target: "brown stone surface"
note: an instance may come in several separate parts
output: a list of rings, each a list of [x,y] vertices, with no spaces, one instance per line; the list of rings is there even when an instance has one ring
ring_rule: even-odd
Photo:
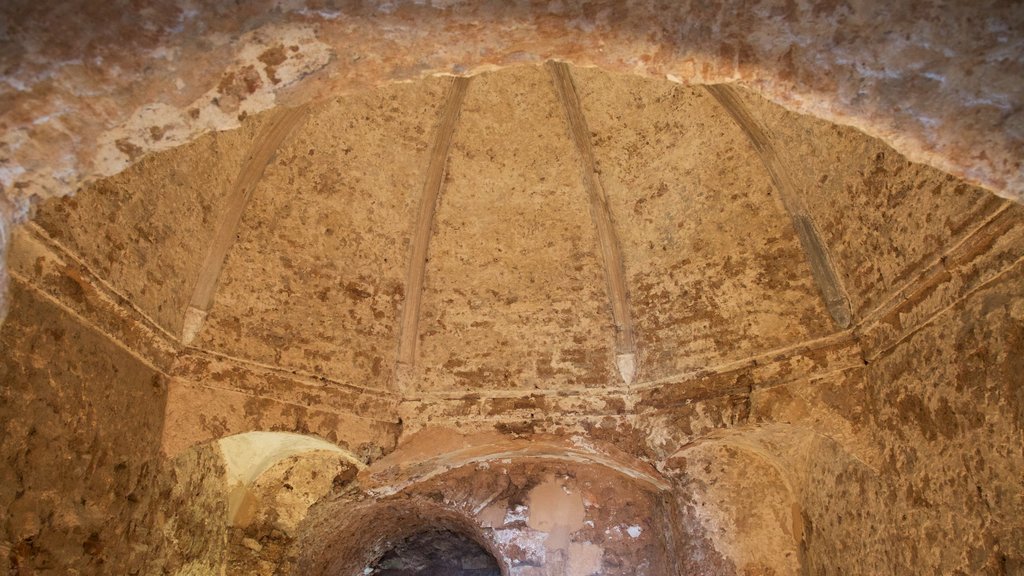
[[[236,517],[232,519],[228,531],[227,573],[267,576],[281,573],[293,561],[291,547],[310,506],[326,495],[345,488],[348,478],[354,477],[353,465],[343,456],[329,452],[308,452],[283,459],[261,474],[246,490],[246,502]]]
[[[34,223],[17,230],[13,236],[9,262],[12,275],[22,283],[31,284],[51,298],[55,299],[74,313],[84,318],[114,339],[125,344],[161,370],[170,370],[178,350],[172,337],[126,298],[113,290],[107,282],[81,261],[78,256],[57,244]]]
[[[161,471],[165,471],[158,477],[153,490],[153,500],[157,505],[156,525],[160,530],[161,539],[144,550],[150,566],[140,574],[205,574],[218,573],[230,554],[226,541],[227,523],[223,457],[215,445],[206,444],[184,453],[171,460],[161,460]]]
[[[14,312],[0,334],[0,448],[4,459],[0,471],[0,507],[4,512],[0,528],[0,572],[11,575],[61,573],[100,574],[148,574],[156,557],[161,564],[169,558],[160,548],[161,524],[169,503],[159,488],[164,472],[157,455],[168,379],[98,332],[79,323],[75,317],[20,283],[13,284]]]
[[[744,102],[765,127],[775,151],[787,164],[799,195],[818,224],[852,302],[855,317],[863,317],[908,282],[913,274],[932,264],[962,241],[999,208],[1009,203],[927,166],[911,163],[888,146],[857,131],[786,111],[749,92],[741,92]]]
[[[669,461],[669,473],[678,483],[679,508],[677,525],[682,573],[701,573],[713,567],[715,574],[759,575],[786,574],[799,574],[801,565],[798,545],[802,521],[798,516],[794,519],[795,495],[791,493],[786,476],[772,461],[746,447],[711,441],[687,450],[679,457]]]
[[[392,448],[396,441],[399,428],[394,422],[356,415],[349,409],[342,411],[317,404],[314,397],[304,402],[293,402],[236,390],[207,386],[175,378],[170,382],[162,448],[167,455],[174,455],[192,446],[234,434],[255,430],[278,431],[315,435],[371,459]]]
[[[774,194],[770,178],[743,133],[708,94],[698,87],[688,87],[577,68],[575,72],[591,132],[600,176],[621,241],[640,353],[640,380],[658,380],[706,366],[710,362],[737,360],[828,333],[831,327],[790,221]]]
[[[571,462],[519,460],[464,466],[405,488],[395,495],[378,498],[356,491],[326,499],[313,508],[305,529],[313,534],[332,534],[330,539],[308,536],[300,543],[297,570],[307,573],[354,573],[389,547],[386,543],[399,541],[426,528],[441,526],[471,535],[502,559],[507,575],[522,576],[613,574],[667,574],[674,564],[668,540],[667,509],[671,504],[660,494],[606,467]]]
[[[906,338],[923,324],[929,322],[939,313],[994,281],[1024,256],[1024,206],[1009,204],[984,225],[946,254],[944,258],[921,271],[911,282],[864,323],[861,339],[871,359]]]
[[[742,10],[727,3],[625,3],[609,0],[572,4],[545,2],[518,5],[486,1],[463,1],[454,6],[406,1],[382,4],[300,2],[283,6],[264,1],[228,10],[218,3],[151,3],[123,10],[90,0],[69,3],[8,2],[3,9],[3,149],[0,173],[5,217],[1,237],[6,238],[10,221],[24,219],[29,200],[73,193],[81,183],[119,172],[148,152],[170,149],[209,131],[236,127],[241,119],[282,103],[294,105],[375,84],[553,58],[683,82],[741,82],[798,111],[853,125],[894,145],[902,153],[1019,199],[1023,187],[1021,165],[1021,16],[1014,5],[990,1],[948,5],[924,0],[890,5],[772,2]]]
[[[446,82],[440,79],[417,84],[399,85],[366,95],[334,100],[311,111],[303,126],[280,151],[255,190],[226,263],[207,322],[195,345],[258,362],[324,375],[357,386],[384,390],[392,386],[397,320],[403,300],[412,223],[428,161],[429,146],[435,129]]]
[[[883,557],[897,573],[934,572],[980,574],[1011,574],[1024,569],[1024,478],[1020,473],[1024,468],[1024,399],[1020,385],[1024,344],[1024,272],[1019,261],[998,278],[946,311],[870,364],[868,371],[868,410],[871,436],[880,444],[884,459],[876,477],[869,477],[851,468],[845,494],[859,489],[877,493],[869,507],[859,495],[849,506],[866,516],[879,515],[876,555],[851,551],[841,554],[833,547],[846,540],[836,518],[818,517],[814,520],[821,547],[811,549],[811,566],[823,565],[826,554],[835,573],[858,572],[856,565],[835,563],[835,558],[846,556],[869,571],[881,569]],[[888,543],[901,541],[901,534],[921,534],[921,538],[895,546]],[[874,555],[878,568],[869,569]]]
[[[164,329],[175,334],[181,333],[184,314],[206,252],[220,221],[226,195],[261,125],[260,119],[254,119],[238,130],[207,135],[188,146],[174,149],[158,157],[149,157],[114,177],[99,182],[64,200],[45,203],[33,219],[54,241],[79,257],[85,265]],[[97,234],[95,226],[103,222],[104,231]]]
[[[16,308],[0,332],[0,573],[318,574],[331,567],[358,574],[408,536],[432,549],[440,530],[451,530],[496,556],[506,574],[1014,574],[1024,568],[1021,353],[1024,348],[1024,209],[900,157],[864,134],[786,112],[740,88],[692,87],[565,66],[519,67],[456,81],[439,78],[342,96],[248,120],[270,102],[268,87],[292,83],[294,102],[304,102],[381,64],[386,54],[354,54],[345,69],[312,39],[340,31],[329,6],[302,17],[283,11],[250,22],[261,30],[208,48],[195,69],[228,55],[234,42],[257,42],[251,61],[219,79],[216,97],[192,119],[208,127],[242,117],[242,128],[153,155],[68,201],[39,208],[40,220],[15,232],[10,261]],[[276,42],[265,26],[290,17],[328,21],[322,29],[290,29],[296,48]],[[432,9],[395,5],[367,30]],[[130,156],[148,148],[129,138],[112,147]],[[411,77],[465,48],[400,72]],[[167,144],[192,139],[192,131],[166,129]],[[664,58],[627,64],[657,74]],[[396,49],[408,29],[389,28]],[[639,353],[639,379],[624,357]],[[95,157],[118,162],[100,146]]]
[[[550,79],[543,69],[531,66],[478,77],[469,86],[459,128],[454,137],[445,185],[441,196],[431,246],[421,318],[415,385],[425,391],[464,389],[543,389],[605,385],[612,377],[614,367],[611,317],[586,192],[579,182],[575,156]]]

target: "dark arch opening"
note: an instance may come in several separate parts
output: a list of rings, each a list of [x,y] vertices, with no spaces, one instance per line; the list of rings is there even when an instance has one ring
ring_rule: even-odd
[[[464,535],[445,528],[429,528],[410,535],[398,541],[368,565],[363,574],[377,576],[404,576],[421,575],[444,576],[501,576],[501,571],[495,557],[476,541]]]

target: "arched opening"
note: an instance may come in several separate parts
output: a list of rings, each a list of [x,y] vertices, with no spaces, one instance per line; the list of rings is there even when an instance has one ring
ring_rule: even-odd
[[[646,574],[651,576],[674,573],[673,519],[675,507],[667,481],[603,456],[598,447],[556,450],[554,444],[538,439],[536,452],[528,451],[528,442],[508,439],[488,445],[470,436],[425,434],[363,471],[353,489],[318,503],[311,510],[297,543],[295,569],[300,573],[321,576],[356,576],[364,570],[387,569],[403,564],[400,556],[409,553],[422,560],[452,533],[467,539],[496,559],[502,575],[551,574]],[[423,452],[431,444],[463,445],[461,450]]]
[[[383,554],[368,565],[361,573],[367,576],[402,576],[423,575],[452,576],[501,576],[501,570],[498,562],[493,555],[472,538],[445,528],[428,528],[393,543]]]
[[[466,560],[467,569],[482,562],[485,570],[496,568],[499,575],[507,575],[508,559],[503,557],[493,539],[488,538],[480,524],[459,506],[417,496],[379,499],[358,490],[314,508],[300,535],[294,569],[299,573],[321,576],[357,576],[377,570],[380,575],[399,568],[418,570],[418,566],[438,562],[433,566],[462,569],[462,559]],[[442,554],[447,550],[460,556],[458,562]]]

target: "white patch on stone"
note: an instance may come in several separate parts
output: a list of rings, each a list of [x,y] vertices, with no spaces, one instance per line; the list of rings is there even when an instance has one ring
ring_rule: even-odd
[[[526,556],[523,560],[535,565],[543,565],[546,560],[546,534],[530,530],[512,529],[493,530],[493,539],[500,549],[506,549],[514,546],[520,549]],[[509,554],[501,554],[507,558]]]
[[[16,165],[12,166],[6,166],[0,165],[0,182],[5,188],[13,186],[19,176],[25,173],[25,169],[21,166]]]
[[[629,526],[626,530],[627,534],[632,538],[638,538],[642,532],[642,527],[633,525],[635,526]]]
[[[345,456],[359,468],[365,468],[364,464],[349,453],[334,444],[318,438],[292,433],[255,431],[221,438],[218,443],[224,458],[227,485],[237,484],[248,485],[274,464],[287,457],[307,452],[318,451],[336,452]]]
[[[181,339],[183,344],[187,346],[191,344],[203,326],[207,317],[207,312],[193,307],[189,306],[186,311],[184,319]]]
[[[339,10],[331,10],[321,9],[313,10],[305,7],[297,10],[297,13],[304,16],[311,17],[315,16],[327,20],[335,20],[345,15]]]
[[[523,505],[518,505],[507,512],[504,521],[505,524],[520,521],[526,522],[529,517],[529,510],[527,506]]]
[[[618,354],[616,357],[616,365],[624,383],[628,385],[633,383],[636,373],[636,359],[635,354],[630,353],[628,354]]]
[[[239,47],[234,61],[221,75],[211,79],[212,87],[204,94],[186,106],[176,107],[161,103],[151,103],[141,106],[120,125],[101,134],[98,139],[95,161],[96,172],[102,177],[111,176],[122,171],[134,160],[118,147],[118,142],[128,142],[144,153],[166,150],[189,142],[205,132],[235,129],[240,125],[239,116],[252,116],[276,106],[276,92],[291,85],[328,64],[332,56],[332,48],[318,39],[312,26],[290,24],[285,25],[267,25],[244,35],[238,42]],[[225,96],[219,92],[218,84],[223,74],[234,73],[251,66],[259,75],[261,84],[255,91],[237,102],[237,108],[222,109],[218,104]],[[265,51],[279,45],[284,46],[287,59],[273,69],[277,83],[271,80],[266,65],[258,59]],[[162,138],[154,141],[149,132],[153,126],[162,129]],[[197,117],[190,116],[190,111],[198,111]],[[297,51],[290,50],[292,46],[298,47]],[[216,44],[215,38],[206,38]]]

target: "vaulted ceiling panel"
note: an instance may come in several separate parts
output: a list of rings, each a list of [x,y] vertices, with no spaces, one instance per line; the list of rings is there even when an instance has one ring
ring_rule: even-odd
[[[71,197],[43,204],[35,220],[47,233],[80,258],[103,279],[166,330],[174,334],[180,333],[186,307],[203,262],[203,257],[220,220],[228,193],[263,122],[263,116],[249,119],[237,130],[206,135],[194,143],[145,158],[122,173],[99,182]]]
[[[790,167],[796,190],[817,222],[851,300],[856,316],[862,316],[884,302],[885,298],[911,280],[914,274],[937,259],[957,242],[967,236],[991,214],[1009,202],[927,166],[910,162],[880,141],[867,136],[857,130],[790,112],[749,91],[738,91],[745,105],[764,127],[778,154]]]
[[[543,68],[528,67],[479,76],[470,85],[449,160],[448,176],[440,199],[430,251],[420,326],[419,354],[416,360],[417,383],[426,391],[599,386],[611,383],[614,376],[614,332],[594,225],[588,207],[588,194],[581,184],[579,164],[550,78]]]
[[[596,70],[573,69],[593,140],[595,158],[621,243],[640,356],[640,379],[651,380],[751,356],[829,333],[833,329],[793,225],[764,166],[745,134],[704,89],[623,76],[612,76]]]
[[[291,140],[285,143],[253,194],[220,277],[212,308],[196,345],[225,354],[320,375],[361,386],[385,388],[391,385],[397,345],[397,318],[403,302],[411,231],[447,80],[437,79],[421,83],[392,86],[378,91],[336,100],[313,110]]]

